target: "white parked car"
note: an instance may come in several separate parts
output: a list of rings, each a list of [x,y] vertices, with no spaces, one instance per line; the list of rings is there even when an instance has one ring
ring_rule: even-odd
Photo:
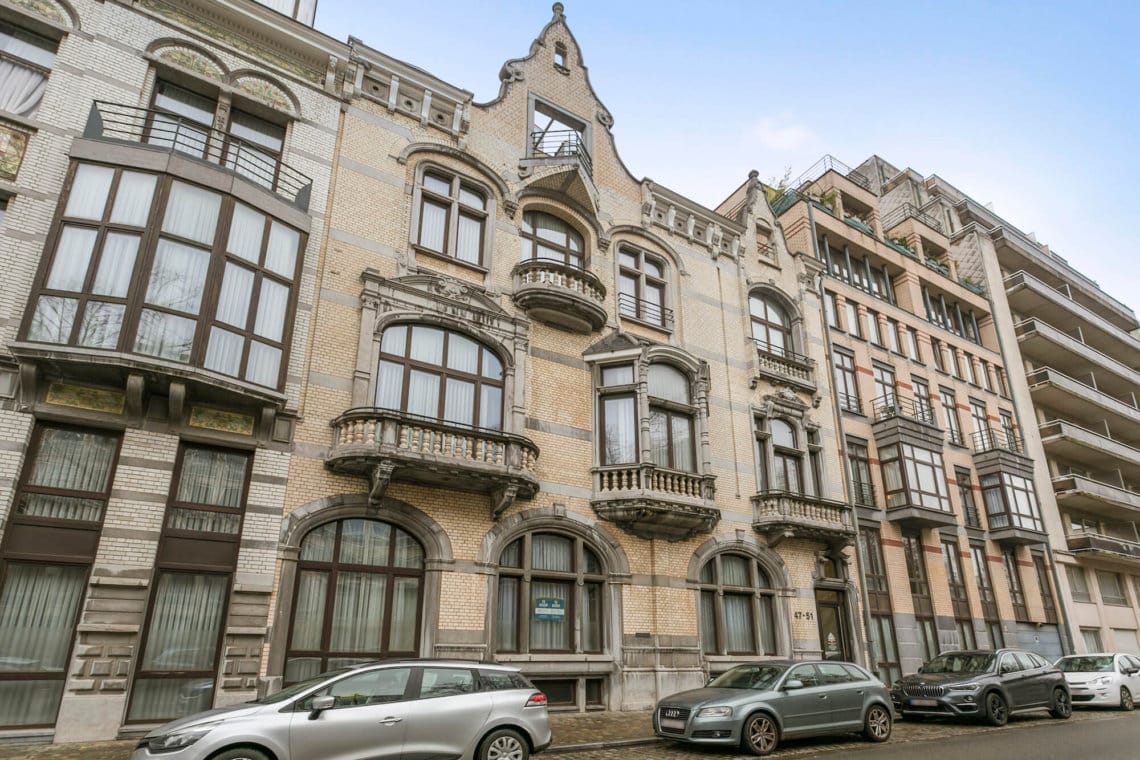
[[[1140,656],[1123,653],[1100,653],[1065,656],[1056,662],[1056,667],[1063,672],[1070,686],[1072,705],[1113,706],[1127,711],[1134,709],[1134,701],[1140,694]]]

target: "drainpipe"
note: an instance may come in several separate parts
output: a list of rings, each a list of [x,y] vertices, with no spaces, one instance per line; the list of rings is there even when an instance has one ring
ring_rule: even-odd
[[[825,268],[818,276],[816,285],[821,298],[821,321],[825,344],[826,370],[834,413],[841,454],[840,461],[840,469],[844,479],[844,494],[848,494],[850,487],[850,478],[848,452],[837,392],[832,376],[832,363],[833,347],[830,335],[830,329],[822,306],[824,294],[824,281],[826,273],[830,271],[830,261],[825,261]],[[855,554],[859,593],[865,636],[863,643],[865,647],[863,654],[863,663],[869,663],[871,659],[871,643],[874,632],[869,610],[869,600],[863,580],[864,576],[862,569],[866,564],[860,539],[860,529],[857,509],[850,498],[849,501],[855,533]],[[812,205],[807,203],[811,241],[817,260],[821,260],[817,232]],[[874,673],[877,663],[870,663],[869,668]],[[858,646],[860,637],[856,634],[855,639]]]

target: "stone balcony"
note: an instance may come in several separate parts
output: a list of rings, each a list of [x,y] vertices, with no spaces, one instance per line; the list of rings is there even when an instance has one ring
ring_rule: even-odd
[[[631,535],[647,539],[683,540],[704,533],[711,533],[721,516],[714,503],[715,476],[673,470],[643,463],[637,464],[602,466],[593,469],[594,484],[591,505],[600,519],[612,522]]]
[[[517,498],[530,499],[538,492],[535,464],[539,454],[538,446],[525,437],[499,431],[455,425],[387,409],[360,408],[347,411],[332,422],[333,444],[326,458],[326,466],[336,472],[367,477],[370,482],[369,502],[378,504],[390,482],[395,481],[490,495],[490,517],[495,518]]]
[[[547,259],[528,259],[517,264],[513,270],[515,303],[532,319],[577,333],[587,334],[598,330],[606,324],[607,314],[605,308],[606,289],[597,276],[588,271],[559,261]]]
[[[854,520],[851,507],[843,502],[831,500],[811,495],[781,491],[766,491],[752,495],[753,513],[753,527],[756,532],[766,537],[769,545],[774,547],[786,538],[795,538],[819,541],[839,547],[851,544],[855,536]]]
[[[762,340],[754,340],[757,350],[757,373],[760,378],[768,380],[776,384],[792,386],[808,392],[814,392],[818,389],[814,378],[816,362],[812,358],[768,343]]]

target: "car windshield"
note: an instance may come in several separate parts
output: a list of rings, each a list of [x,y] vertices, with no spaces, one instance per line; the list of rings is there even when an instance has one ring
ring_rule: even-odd
[[[979,673],[989,671],[993,665],[994,657],[992,653],[950,653],[935,657],[923,666],[921,672],[925,674],[970,673]]]
[[[252,700],[250,704],[271,704],[286,701],[291,698],[334,677],[347,673],[350,669],[346,668],[327,672],[306,680],[292,684],[278,691],[256,700]]]
[[[1092,657],[1080,656],[1063,658],[1057,662],[1057,667],[1064,672],[1112,672],[1114,668],[1113,656]]]
[[[707,685],[711,688],[723,688],[765,690],[771,688],[779,677],[786,671],[788,666],[782,665],[751,664],[736,667],[720,675]]]

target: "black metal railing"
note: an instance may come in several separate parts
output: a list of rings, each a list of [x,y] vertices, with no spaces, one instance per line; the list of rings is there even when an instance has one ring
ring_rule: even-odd
[[[987,428],[973,433],[971,437],[973,448],[976,453],[998,450],[1019,454],[1023,454],[1023,443],[1019,437],[1006,431],[992,428]]]
[[[853,504],[863,506],[867,506],[871,507],[875,506],[874,488],[872,483],[866,482],[851,481],[850,486],[850,496]]]
[[[752,339],[761,354],[767,354],[794,363],[802,365],[808,365],[812,364],[812,359],[805,355],[790,350],[784,347],[772,344],[762,339]]]
[[[89,138],[141,143],[155,148],[178,152],[219,166],[271,191],[300,208],[307,210],[312,186],[312,179],[290,166],[265,147],[169,112],[95,100],[83,136]]]
[[[581,163],[587,174],[592,174],[592,159],[582,134],[575,130],[540,130],[531,133],[530,139],[533,156],[538,157],[576,157]]]
[[[891,230],[908,218],[913,218],[940,233],[944,232],[941,221],[910,203],[904,203],[885,216],[882,220],[882,226],[885,231]]]
[[[878,421],[894,417],[902,417],[932,425],[936,424],[932,407],[929,403],[919,400],[918,401],[895,394],[888,394],[874,399],[872,403],[874,419]]]
[[[861,173],[856,171],[831,155],[825,155],[796,179],[787,186],[794,188],[799,188],[804,184],[816,181],[828,171],[835,171],[863,189],[871,191],[871,184],[869,179]]]
[[[857,395],[844,393],[837,393],[838,402],[840,407],[843,411],[852,412],[858,414],[862,414],[862,407],[860,399]]]
[[[673,310],[655,303],[621,292],[618,296],[618,304],[619,314],[668,329],[673,329],[674,314]]]

